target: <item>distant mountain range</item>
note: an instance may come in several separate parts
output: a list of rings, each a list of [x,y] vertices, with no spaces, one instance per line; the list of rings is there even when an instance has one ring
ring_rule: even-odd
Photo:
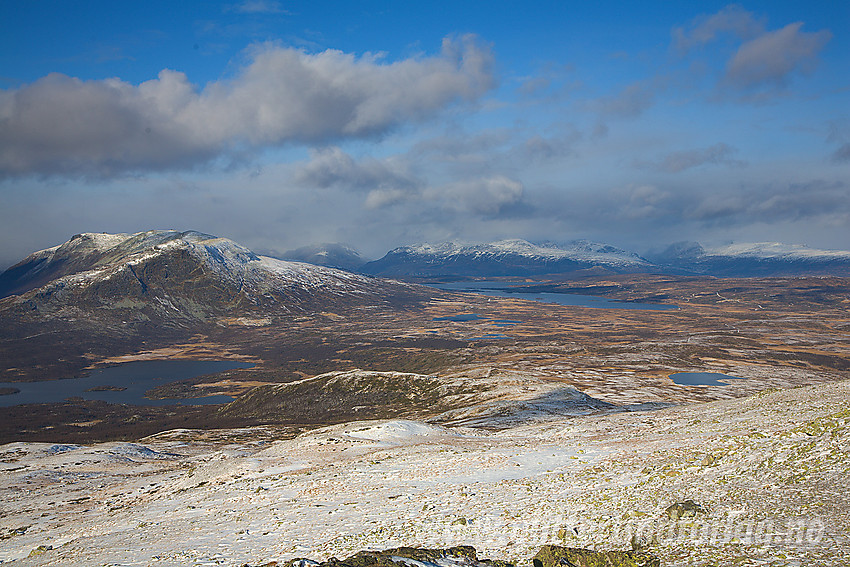
[[[609,273],[661,273],[742,277],[751,276],[823,275],[850,275],[850,251],[819,250],[797,245],[774,243],[733,244],[721,247],[706,249],[696,242],[682,242],[672,245],[665,250],[645,257],[610,245],[581,240],[560,244],[534,244],[524,240],[512,239],[485,244],[465,245],[451,242],[435,245],[425,244],[395,248],[380,259],[363,264],[357,271],[374,275],[394,277],[458,277],[525,276],[553,274],[598,275]]]
[[[523,276],[554,274],[663,273],[725,276],[749,276],[850,274],[850,251],[819,250],[803,246],[774,243],[733,244],[708,249],[695,242],[681,242],[645,257],[610,245],[581,240],[561,244],[549,243],[536,244],[518,239],[471,245],[452,242],[398,247],[377,260],[365,262],[354,249],[340,244],[325,244],[300,248],[283,254],[287,261],[259,255],[227,239],[192,231],[153,231],[131,234],[80,233],[61,245],[35,252],[0,275],[0,298],[37,291],[41,308],[70,301],[83,302],[99,298],[146,299],[145,308],[153,314],[164,309],[165,300],[182,304],[181,316],[204,318],[206,311],[226,311],[228,305],[257,306],[284,300],[295,310],[297,304],[323,300],[337,301],[342,293],[353,298],[399,292],[399,285],[352,273],[389,277],[460,277]]]
[[[718,276],[783,276],[806,275],[850,275],[850,251],[822,250],[810,248],[800,245],[791,245],[774,242],[732,244],[715,248],[705,249],[697,242],[682,242],[672,245],[663,252],[649,257],[663,270],[684,273],[704,274]]]

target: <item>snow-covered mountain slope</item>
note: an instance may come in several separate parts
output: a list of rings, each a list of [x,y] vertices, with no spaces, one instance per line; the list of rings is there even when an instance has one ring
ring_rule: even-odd
[[[196,232],[148,231],[135,234],[80,234],[61,245],[34,253],[0,275],[0,292],[3,296],[35,294],[42,300],[57,301],[64,297],[81,296],[111,301],[127,296],[166,299],[175,296],[197,296],[220,302],[239,302],[254,305],[288,299],[299,300],[312,293],[328,296],[350,295],[355,296],[411,287],[403,284],[383,282],[370,277],[299,262],[292,262],[261,256],[230,240]]]
[[[765,259],[774,259],[788,261],[821,261],[825,262],[838,261],[850,261],[850,251],[813,249],[803,245],[794,245],[775,242],[760,242],[756,243],[738,243],[706,249],[705,254],[709,256],[717,257]]]
[[[33,254],[0,276],[0,289],[6,297],[0,298],[0,357],[13,372],[32,377],[71,375],[88,366],[92,358],[116,356],[151,345],[164,346],[196,337],[232,332],[247,340],[236,328],[247,326],[274,327],[280,333],[290,332],[295,318],[321,313],[385,312],[431,298],[435,290],[329,268],[261,256],[229,240],[195,232],[149,231],[136,234],[106,235],[81,233],[62,245]]]
[[[850,275],[850,251],[816,249],[801,245],[786,244],[777,242],[738,243],[706,248],[695,242],[681,242],[670,246],[667,250],[650,258],[664,267],[688,272],[721,276],[829,275]]]
[[[520,239],[509,239],[486,244],[469,245],[451,242],[434,245],[426,244],[396,248],[380,259],[366,264],[361,270],[367,273],[381,275],[435,276],[440,275],[526,275],[577,271],[595,268],[616,272],[652,271],[653,265],[636,254],[608,245],[579,240],[562,245],[549,243],[537,245]]]

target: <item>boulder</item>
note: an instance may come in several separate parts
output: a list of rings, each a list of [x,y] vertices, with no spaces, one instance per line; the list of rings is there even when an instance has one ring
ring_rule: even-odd
[[[666,508],[665,512],[669,518],[675,521],[681,519],[695,517],[697,513],[705,513],[705,510],[700,505],[689,499],[682,502],[675,503]]]

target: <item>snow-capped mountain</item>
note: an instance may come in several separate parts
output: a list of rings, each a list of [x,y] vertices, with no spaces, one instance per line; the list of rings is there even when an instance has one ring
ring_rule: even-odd
[[[485,244],[469,245],[451,242],[434,245],[426,244],[396,248],[380,259],[366,264],[361,270],[366,273],[393,276],[477,276],[500,275],[526,275],[571,272],[592,269],[599,269],[610,272],[630,272],[653,271],[654,266],[636,254],[608,245],[579,240],[560,245],[550,243],[536,244],[520,239],[510,239]]]
[[[723,276],[827,275],[841,275],[850,273],[850,251],[816,249],[801,245],[786,244],[777,242],[737,243],[714,247],[706,248],[695,242],[680,242],[670,246],[663,252],[650,258],[665,268],[693,273]]]
[[[349,313],[362,309],[388,309],[430,298],[434,290],[310,264],[283,261],[258,255],[233,241],[196,232],[150,231],[133,234],[81,234],[58,246],[36,252],[0,275],[0,356],[12,374],[43,380],[44,375],[69,376],[90,365],[90,361],[148,348],[177,344],[199,337],[222,336],[219,344],[259,338],[246,338],[247,328],[274,329],[277,334],[297,327],[296,318],[327,312]]]
[[[281,257],[286,260],[304,262],[316,265],[354,271],[361,267],[365,262],[357,251],[345,245],[336,243],[325,243],[317,245],[306,246],[284,252]]]
[[[34,253],[0,275],[0,296],[36,294],[43,299],[80,296],[112,302],[120,295],[151,299],[185,300],[190,295],[215,294],[216,305],[210,302],[209,307],[223,307],[232,302],[255,305],[270,301],[303,299],[311,294],[330,295],[350,294],[354,296],[385,291],[388,284],[370,277],[304,263],[285,261],[258,255],[230,240],[192,231],[184,232],[155,230],[133,234],[79,234],[64,244]]]

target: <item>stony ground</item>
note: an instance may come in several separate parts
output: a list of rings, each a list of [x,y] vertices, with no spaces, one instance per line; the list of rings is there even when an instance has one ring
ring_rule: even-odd
[[[286,441],[275,441],[276,431],[264,428],[211,432],[171,431],[133,443],[111,443],[88,446],[12,443],[0,447],[0,561],[20,565],[253,565],[299,557],[344,557],[369,547],[474,545],[481,557],[503,558],[525,566],[543,543],[555,543],[599,549],[629,549],[633,540],[661,558],[663,565],[741,565],[850,566],[850,380],[758,394],[754,396],[643,412],[566,418],[491,432],[406,421],[359,422],[317,430]],[[665,508],[690,498],[704,509],[692,518],[670,520]]]

